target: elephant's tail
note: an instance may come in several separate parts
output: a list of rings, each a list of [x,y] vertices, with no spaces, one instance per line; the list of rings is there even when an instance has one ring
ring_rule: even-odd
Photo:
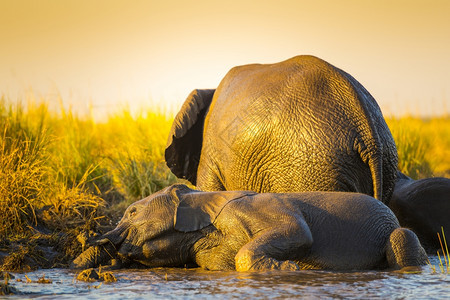
[[[374,155],[370,155],[369,158],[368,164],[372,175],[373,189],[374,198],[383,202],[383,160],[379,157],[380,156],[376,154]]]
[[[390,267],[395,269],[399,269],[407,267],[420,266],[425,265],[427,260],[427,256],[425,251],[421,245],[415,233],[408,229],[404,228],[396,228],[390,235],[386,245],[386,256],[388,263]]]
[[[379,143],[376,142],[376,139],[370,140],[365,140],[364,136],[358,138],[355,144],[356,150],[359,154],[364,163],[368,165],[371,175],[372,179],[373,191],[373,197],[382,202],[387,203],[383,199],[383,160],[382,156],[383,150],[383,146]],[[371,134],[375,135],[376,131]]]

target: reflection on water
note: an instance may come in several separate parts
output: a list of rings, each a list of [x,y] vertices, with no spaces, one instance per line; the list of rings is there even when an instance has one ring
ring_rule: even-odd
[[[34,281],[43,276],[51,280],[52,284],[26,283],[24,274],[13,274],[17,277],[24,281],[11,280],[11,284],[24,294],[13,296],[20,299],[27,298],[53,299],[57,297],[71,298],[110,299],[136,298],[136,297],[157,299],[180,298],[211,298],[220,296],[220,299],[227,298],[249,298],[256,299],[279,298],[296,298],[300,297],[313,298],[414,298],[428,299],[433,298],[450,298],[450,275],[433,273],[427,265],[421,274],[406,274],[376,271],[362,272],[299,271],[298,272],[274,271],[257,273],[220,272],[197,269],[183,269],[165,268],[141,270],[122,270],[114,272],[118,282],[106,284],[79,282],[75,280],[76,275],[74,271],[61,269],[43,270],[27,273],[28,277]],[[431,262],[437,265],[437,258],[432,257]]]

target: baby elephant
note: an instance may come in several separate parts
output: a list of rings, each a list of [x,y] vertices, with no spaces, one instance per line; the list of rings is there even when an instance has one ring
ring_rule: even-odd
[[[182,185],[173,185],[131,205],[115,229],[105,234],[92,246],[75,259],[72,266],[78,268],[94,267],[99,264],[106,265],[111,258],[118,258],[123,262],[137,262],[149,267],[178,266],[193,263],[208,270],[235,270],[242,271],[276,269],[287,270],[310,269],[331,269],[338,270],[396,268],[424,265],[427,257],[416,235],[408,229],[401,228],[394,214],[381,202],[367,195],[341,192],[269,193],[260,194],[246,191],[199,192]]]

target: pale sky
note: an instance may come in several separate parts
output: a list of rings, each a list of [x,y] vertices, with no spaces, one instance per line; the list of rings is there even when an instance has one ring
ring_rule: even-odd
[[[301,54],[315,55],[350,73],[368,89],[378,102],[386,115],[411,113],[424,115],[450,113],[450,1],[320,0],[316,1],[288,0],[263,1],[229,0],[225,1],[169,0],[128,1],[122,0],[0,0],[0,93],[14,101],[23,98],[32,91],[37,97],[43,97],[58,106],[58,96],[81,112],[85,112],[92,102],[96,116],[120,108],[119,104],[128,103],[132,108],[154,104],[177,111],[191,90],[198,88],[215,88],[228,70],[234,66],[251,63],[273,63]]]

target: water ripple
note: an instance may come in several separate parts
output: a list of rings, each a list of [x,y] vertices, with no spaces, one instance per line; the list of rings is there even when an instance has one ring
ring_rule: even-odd
[[[60,269],[44,270],[28,273],[28,277],[34,281],[43,276],[51,280],[52,284],[27,283],[24,274],[13,274],[22,281],[11,280],[10,284],[23,293],[12,297],[23,299],[54,299],[55,297],[69,299],[81,298],[118,300],[129,299],[210,299],[214,298],[229,299],[243,298],[260,299],[320,298],[325,299],[435,299],[450,298],[450,275],[432,272],[431,268],[425,267],[422,273],[416,274],[407,274],[379,271],[351,272],[311,271],[287,272],[275,271],[255,273],[220,272],[197,269],[186,269],[164,268],[141,270],[121,270],[114,273],[118,280],[114,283],[105,284],[80,282],[75,280],[75,273],[71,270]],[[436,259],[432,257],[432,263],[436,263]]]

